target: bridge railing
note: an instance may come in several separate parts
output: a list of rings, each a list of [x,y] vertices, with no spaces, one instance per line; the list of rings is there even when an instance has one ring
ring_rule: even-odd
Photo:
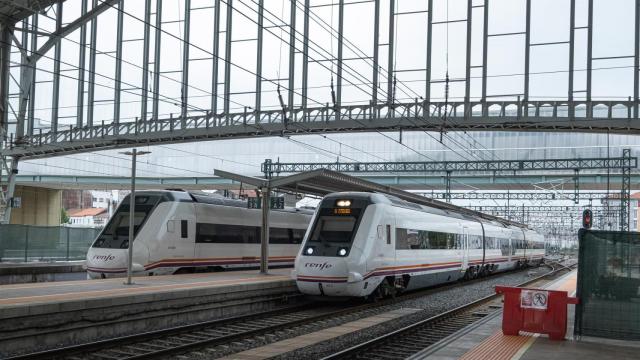
[[[130,137],[129,141],[136,142],[132,137],[152,133],[175,132],[210,128],[227,129],[233,133],[232,127],[253,127],[261,132],[267,127],[277,125],[269,129],[275,131],[286,129],[294,131],[305,131],[312,123],[315,129],[329,123],[348,120],[365,126],[367,120],[404,119],[418,126],[431,125],[447,127],[463,126],[472,120],[504,120],[507,128],[512,125],[517,126],[519,121],[527,123],[527,118],[545,118],[581,121],[591,121],[601,119],[635,119],[634,107],[638,105],[633,101],[516,101],[431,102],[417,101],[391,104],[334,106],[287,110],[247,111],[230,114],[194,114],[187,117],[174,117],[115,123],[102,123],[91,126],[59,126],[56,132],[47,128],[39,129],[36,133],[17,139],[12,135],[5,139],[4,149],[12,149],[16,146],[39,146],[63,143],[70,143],[110,137]]]

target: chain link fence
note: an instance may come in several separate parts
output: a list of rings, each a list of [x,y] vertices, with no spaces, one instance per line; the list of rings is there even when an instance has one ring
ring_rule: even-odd
[[[31,261],[41,261],[84,260],[88,249],[102,229],[96,228],[87,228],[44,226],[6,224],[0,226],[0,262]]]
[[[640,232],[592,231],[582,229],[579,234],[579,260],[577,294],[580,301],[576,308],[575,331],[576,335],[592,336],[628,340],[640,340]]]

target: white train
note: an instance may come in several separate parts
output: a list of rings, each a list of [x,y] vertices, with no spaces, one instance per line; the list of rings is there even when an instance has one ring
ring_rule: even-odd
[[[261,211],[257,209],[247,209],[246,202],[184,191],[136,191],[135,222],[135,240],[133,248],[133,270],[135,275],[155,275],[234,268],[259,267]],[[88,251],[86,263],[88,278],[100,278],[124,276],[126,272],[129,241],[129,197],[126,197]],[[271,216],[269,263],[273,266],[292,266],[312,214],[310,210],[273,210]]]
[[[377,296],[384,297],[405,290],[415,289],[515,268],[526,265],[539,265],[545,256],[544,239],[540,234],[523,227],[508,225],[463,211],[459,212],[415,204],[392,196],[372,193],[346,192],[330,194],[324,198],[317,209],[297,258],[292,275],[302,293],[310,295],[357,297]]]

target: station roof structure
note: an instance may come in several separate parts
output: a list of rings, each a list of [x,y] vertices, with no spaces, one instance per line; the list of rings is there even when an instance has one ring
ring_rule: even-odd
[[[0,22],[7,22],[5,21],[15,22],[19,21],[37,12],[44,10],[48,7],[56,3],[62,2],[65,0],[9,0],[0,2]]]
[[[277,189],[281,191],[301,193],[323,196],[333,192],[354,191],[376,192],[391,195],[404,200],[422,205],[463,214],[474,217],[520,227],[526,227],[526,225],[515,222],[509,220],[429,198],[393,187],[379,184],[338,172],[325,169],[319,169],[282,177],[266,178],[259,178],[237,174],[215,169],[214,175],[241,182],[259,188]]]

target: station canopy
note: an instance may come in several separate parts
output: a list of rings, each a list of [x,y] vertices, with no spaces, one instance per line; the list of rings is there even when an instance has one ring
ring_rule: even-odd
[[[282,177],[274,177],[269,179],[259,178],[232,173],[216,169],[214,175],[232,180],[258,188],[276,190],[284,192],[301,193],[320,196],[324,196],[330,193],[350,191],[359,192],[376,192],[394,196],[403,200],[422,205],[462,214],[473,217],[520,227],[527,227],[525,225],[448,203],[432,199],[393,187],[379,184],[338,172],[325,169],[319,169]]]

